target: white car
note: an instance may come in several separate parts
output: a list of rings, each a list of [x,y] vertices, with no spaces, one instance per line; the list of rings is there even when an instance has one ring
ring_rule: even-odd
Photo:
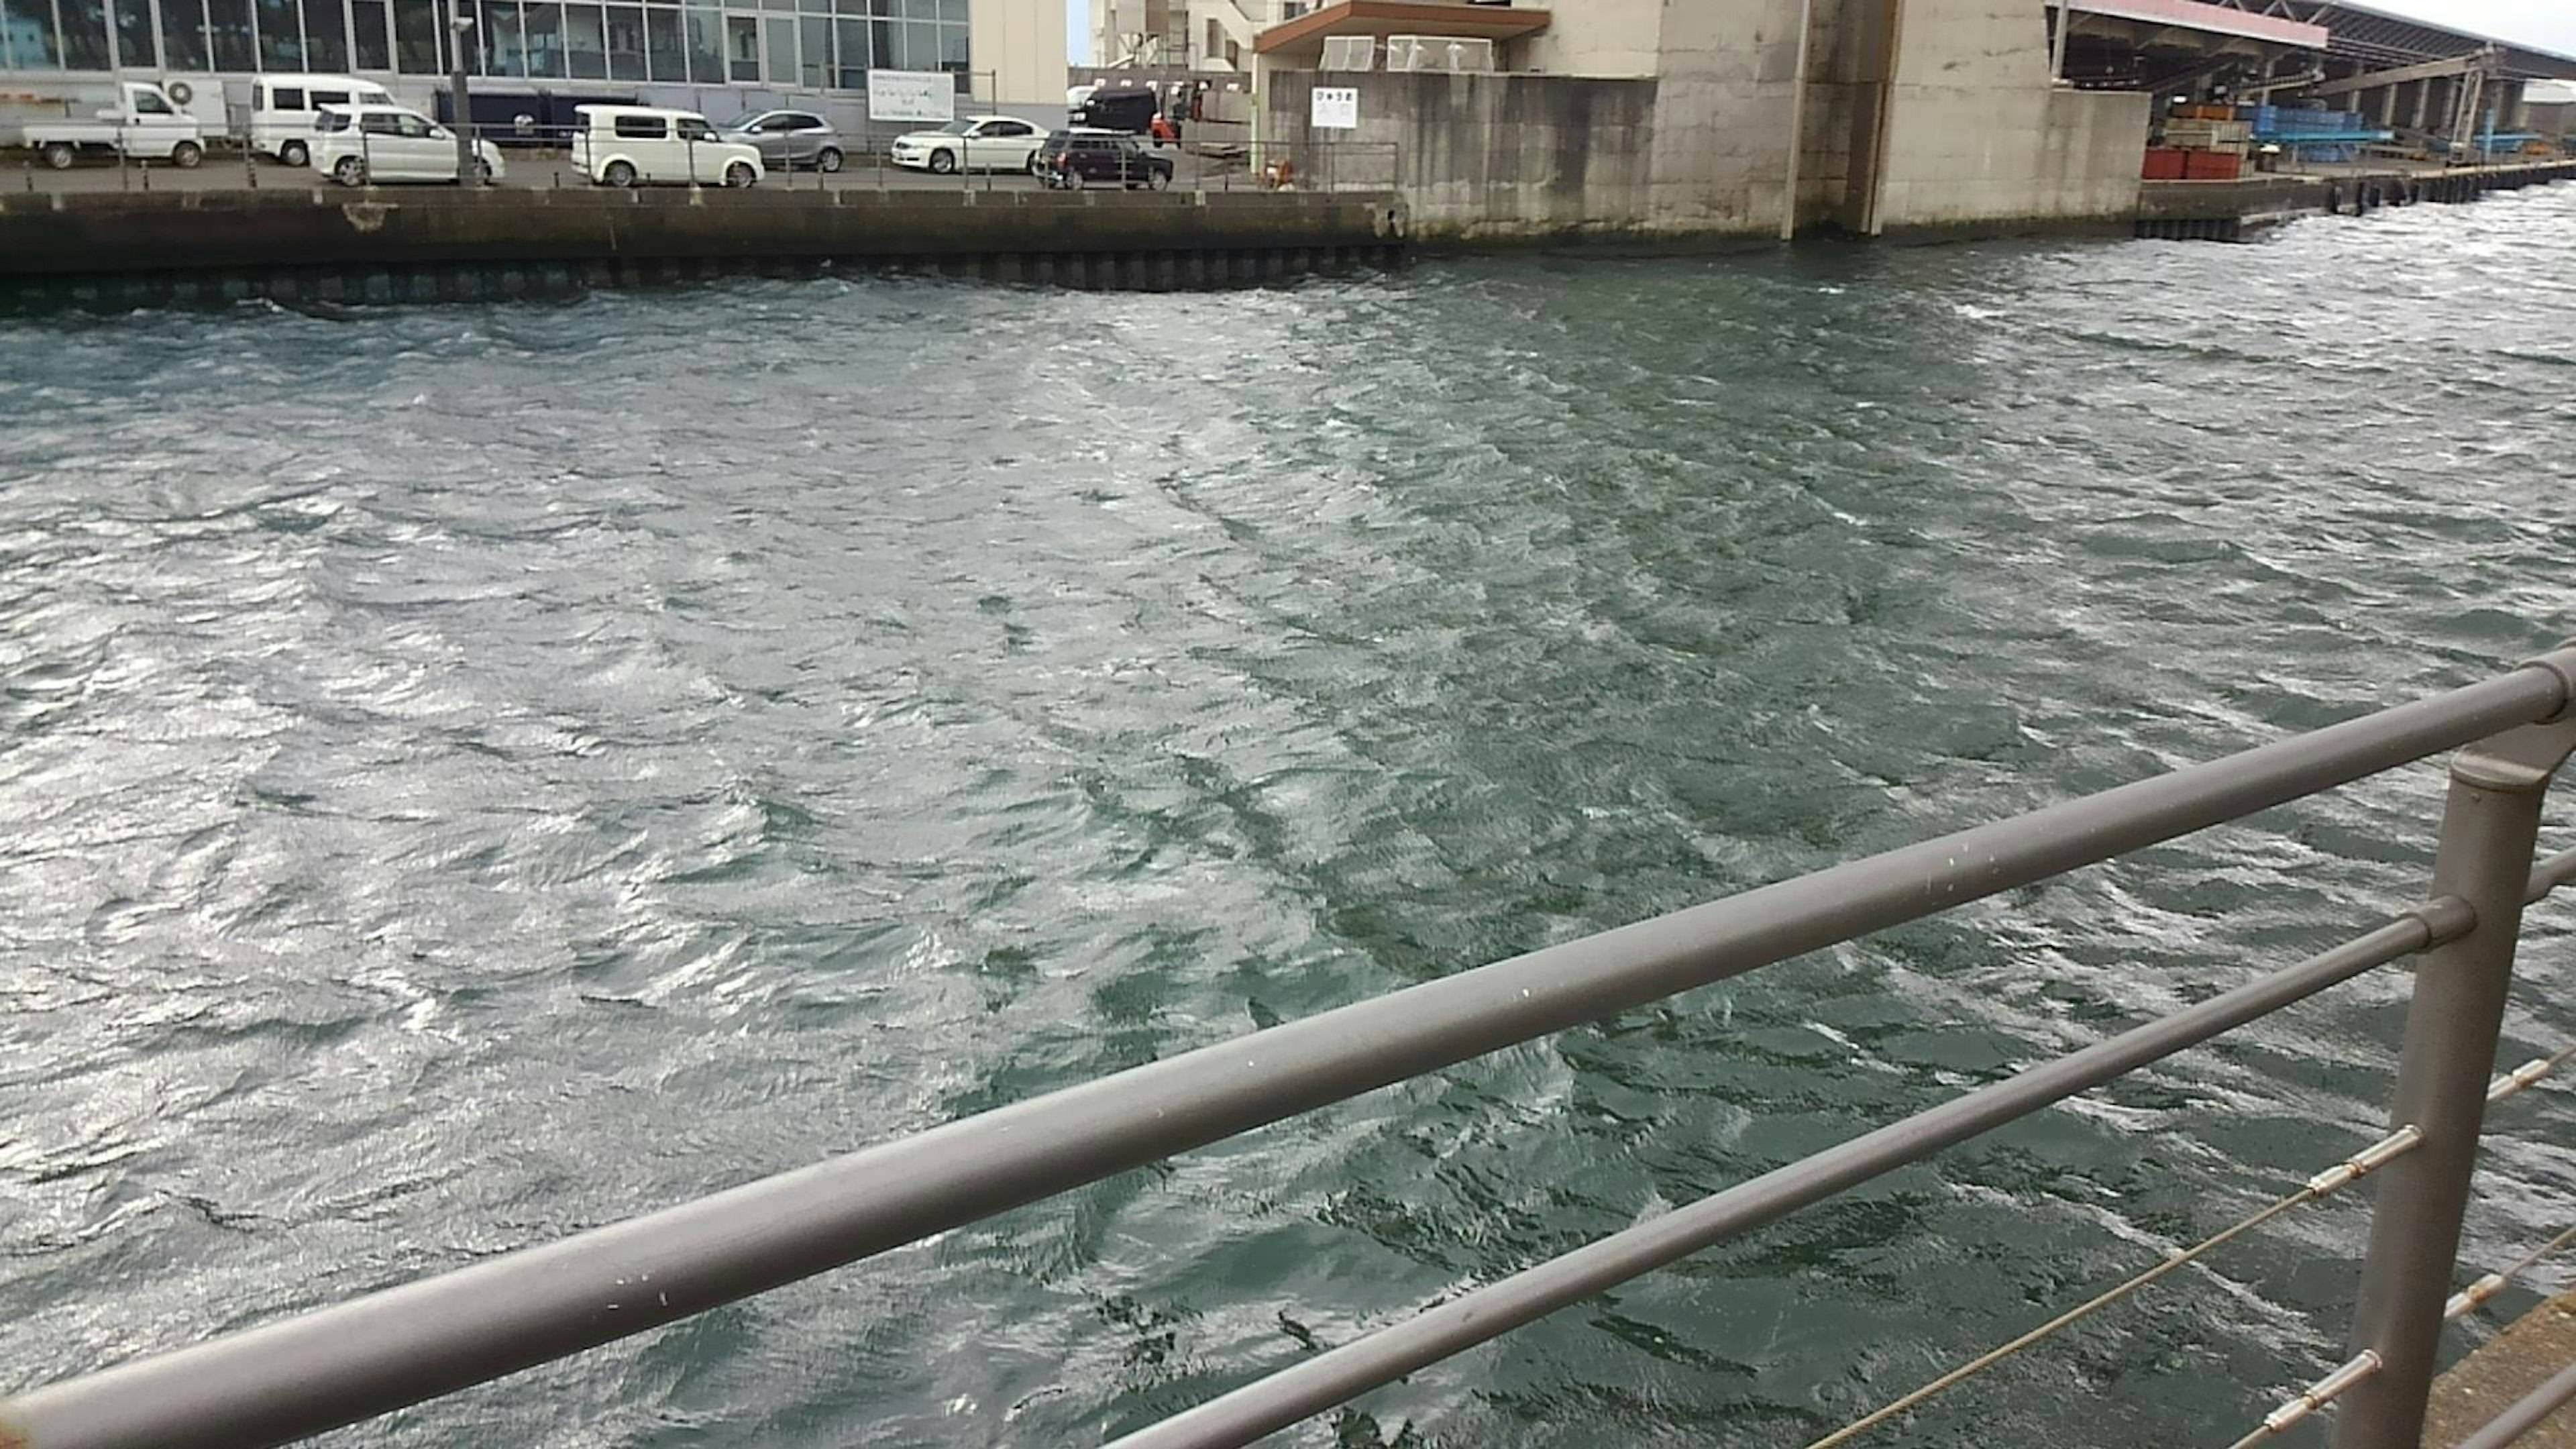
[[[1050,133],[1044,128],[1010,116],[959,117],[935,129],[904,134],[894,141],[889,156],[896,165],[945,175],[966,170],[1037,172],[1037,155]]]
[[[767,174],[757,147],[723,140],[704,116],[693,112],[621,105],[583,105],[575,108],[578,121],[570,152],[572,162],[594,184],[625,188],[645,184],[717,184],[737,188],[754,186]]]
[[[453,132],[415,111],[395,105],[326,105],[315,111],[307,146],[314,171],[348,187],[387,182],[458,182],[458,146]],[[479,181],[496,183],[505,175],[501,154],[491,144],[478,140],[472,144]]]

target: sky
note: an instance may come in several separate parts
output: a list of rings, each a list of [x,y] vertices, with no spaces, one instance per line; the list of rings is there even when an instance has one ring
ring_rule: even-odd
[[[2566,0],[2362,0],[2375,8],[2576,56],[2576,4]],[[1066,0],[1069,59],[1087,60],[1090,21],[1089,0]]]

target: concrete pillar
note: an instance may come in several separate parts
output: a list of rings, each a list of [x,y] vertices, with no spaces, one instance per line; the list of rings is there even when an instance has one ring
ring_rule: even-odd
[[[2455,121],[2454,111],[2458,97],[2458,82],[2452,78],[2442,77],[2426,81],[2426,100],[2423,108],[2424,118],[2419,124],[2423,127],[2449,135]]]

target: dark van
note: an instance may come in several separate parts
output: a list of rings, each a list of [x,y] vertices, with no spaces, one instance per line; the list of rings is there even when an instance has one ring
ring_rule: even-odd
[[[1070,119],[1074,127],[1145,135],[1150,132],[1152,120],[1163,104],[1153,89],[1136,87],[1103,87],[1095,90],[1080,106],[1071,108]]]

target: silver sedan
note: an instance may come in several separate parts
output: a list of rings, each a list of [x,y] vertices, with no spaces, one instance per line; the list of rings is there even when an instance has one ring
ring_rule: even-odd
[[[841,139],[830,121],[812,112],[781,109],[745,115],[719,128],[723,140],[753,145],[760,151],[764,165],[776,171],[813,167],[825,172],[837,172],[843,168],[845,155]]]

